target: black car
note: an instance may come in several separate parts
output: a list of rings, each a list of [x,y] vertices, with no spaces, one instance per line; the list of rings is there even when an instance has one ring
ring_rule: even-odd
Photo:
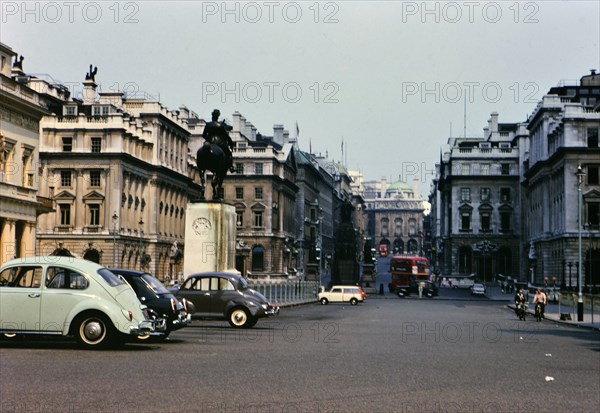
[[[253,327],[260,318],[272,316],[279,314],[279,307],[272,306],[263,295],[250,288],[245,278],[238,274],[223,272],[207,272],[190,275],[179,287],[175,286],[171,289],[177,297],[191,301],[194,305],[196,310],[195,317],[226,318],[232,327],[243,328]]]
[[[171,332],[186,326],[191,322],[191,313],[194,311],[191,304],[184,299],[177,299],[160,281],[150,274],[142,271],[123,269],[111,269],[111,272],[123,278],[133,289],[141,302],[156,313],[158,317],[166,319],[166,326],[165,331],[160,336],[165,339]]]
[[[408,286],[398,286],[394,292],[400,297],[404,297],[408,296],[412,294],[419,295],[419,284],[422,284],[422,296],[428,297],[430,298],[438,295],[438,288],[435,283],[430,281],[422,280],[417,281],[413,280]]]

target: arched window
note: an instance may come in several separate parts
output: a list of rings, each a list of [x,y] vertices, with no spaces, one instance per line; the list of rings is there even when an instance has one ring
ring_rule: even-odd
[[[401,218],[396,218],[394,222],[395,230],[395,231],[394,235],[398,237],[402,236],[402,226],[403,222]]]
[[[387,237],[389,234],[389,222],[388,218],[382,218],[381,221],[381,236],[383,237]]]
[[[404,243],[402,239],[398,238],[396,238],[393,243],[393,253],[397,253],[400,254],[404,253]]]
[[[252,271],[264,271],[264,249],[261,245],[257,245],[252,248]]]
[[[417,254],[418,252],[418,242],[414,239],[410,239],[407,243],[407,252],[410,254]]]

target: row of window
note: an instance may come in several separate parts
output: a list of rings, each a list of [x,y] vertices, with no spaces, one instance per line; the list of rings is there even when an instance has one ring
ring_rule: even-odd
[[[467,232],[472,232],[472,213],[469,211],[461,211],[460,215],[461,221],[460,231]],[[511,231],[511,218],[512,212],[504,211],[500,211],[500,232],[507,232]],[[491,221],[491,212],[480,212],[480,232],[492,232]]]
[[[253,164],[254,168],[254,174],[259,175],[265,174],[264,173],[264,163],[262,162],[256,162]],[[239,162],[234,164],[235,172],[236,174],[240,174],[240,175],[245,173],[244,167],[244,163],[239,163]]]
[[[511,202],[511,189],[507,187],[502,187],[504,188],[500,188],[500,202]],[[466,187],[462,187],[460,190],[460,200],[463,202],[471,202],[471,188]],[[491,188],[487,187],[481,187],[480,190],[480,201],[487,202],[491,201]]]
[[[97,117],[103,116],[107,116],[111,113],[111,109],[110,105],[92,105],[92,116]],[[78,109],[77,105],[65,105],[63,108],[63,116],[78,116]]]
[[[264,195],[263,188],[261,187],[255,187],[254,190],[254,199],[258,200],[262,200]],[[243,200],[244,198],[244,187],[235,187],[235,199],[238,200]]]
[[[72,187],[73,175],[73,170],[60,170],[60,187],[70,188]],[[90,170],[88,174],[89,182],[89,186],[97,188],[101,187],[101,170]]]
[[[460,169],[461,175],[471,175],[475,173],[475,165],[468,163],[462,163]],[[484,163],[479,165],[479,175],[486,176],[491,175],[491,164]],[[510,163],[500,163],[500,175],[510,175]]]
[[[264,214],[263,211],[252,211],[252,226],[256,228],[264,228],[264,222],[263,218]],[[244,211],[236,211],[236,227],[245,227],[244,216]]]
[[[102,148],[102,138],[98,137],[92,137],[90,140],[90,152],[95,153],[100,153]],[[73,152],[73,137],[62,137],[62,152]]]

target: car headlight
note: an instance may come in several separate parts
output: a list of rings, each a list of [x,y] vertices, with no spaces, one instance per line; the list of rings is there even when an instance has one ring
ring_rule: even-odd
[[[265,310],[269,309],[268,308],[268,305],[266,304],[262,304],[261,307]]]

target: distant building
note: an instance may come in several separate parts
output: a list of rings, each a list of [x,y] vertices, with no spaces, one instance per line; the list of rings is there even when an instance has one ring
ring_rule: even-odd
[[[393,254],[423,254],[423,245],[424,241],[423,222],[424,212],[429,209],[428,203],[418,192],[417,182],[413,182],[413,187],[400,179],[391,182],[384,178],[378,181],[370,181],[364,182],[364,201],[367,224],[365,234],[375,249],[379,249],[380,244],[385,244],[389,252]]]
[[[447,145],[443,147],[440,162],[437,166],[437,175],[433,182],[431,220],[432,243],[435,253],[432,261],[439,269],[442,276],[476,274],[480,280],[488,282],[499,275],[519,278],[521,214],[519,178],[519,150],[520,136],[527,133],[522,125],[498,123],[498,113],[492,113],[483,137],[464,138],[449,138]]]

